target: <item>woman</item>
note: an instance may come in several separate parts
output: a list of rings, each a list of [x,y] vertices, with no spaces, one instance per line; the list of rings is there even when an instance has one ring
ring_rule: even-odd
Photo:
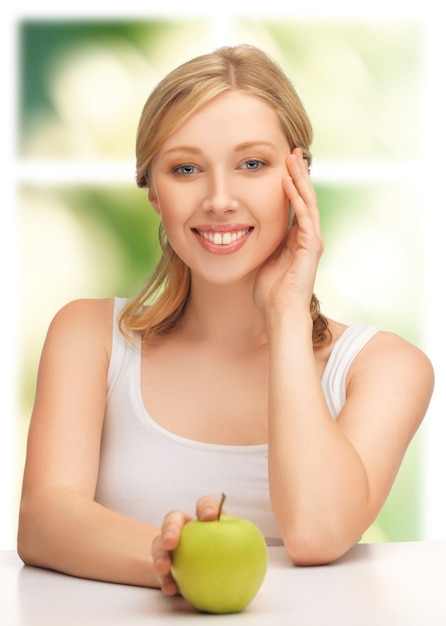
[[[310,178],[312,125],[292,85],[274,61],[255,48],[239,45],[193,59],[170,73],[154,90],[143,109],[137,136],[137,180],[161,218],[162,259],[139,296],[131,301],[116,299],[74,301],[63,308],[52,321],[43,351],[30,430],[20,515],[18,551],[25,562],[88,578],[159,587],[168,595],[178,592],[170,572],[169,552],[177,545],[183,524],[191,518],[195,501],[197,516],[204,520],[216,518],[219,493],[226,491],[228,512],[254,520],[270,543],[283,542],[294,564],[304,565],[328,563],[343,555],[372,523],[386,499],[408,445],[426,412],[433,386],[433,371],[425,354],[401,338],[368,326],[348,326],[322,316],[313,291],[318,264],[323,250],[316,197]]]

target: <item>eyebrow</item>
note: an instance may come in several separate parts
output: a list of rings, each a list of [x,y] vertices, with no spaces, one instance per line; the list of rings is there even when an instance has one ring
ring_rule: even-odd
[[[245,142],[238,145],[237,145],[235,150],[238,152],[245,151],[243,150],[254,148],[259,148],[266,147],[271,149],[277,150],[276,146],[272,142],[266,141],[253,141],[249,142]]]
[[[181,152],[186,152],[196,154],[201,154],[202,151],[198,148],[192,146],[188,146],[184,145],[186,146],[174,146],[174,147],[162,152],[161,155],[163,157],[172,153]]]
[[[260,148],[265,147],[271,149],[276,150],[276,146],[272,142],[266,141],[249,141],[238,144],[235,148],[235,152],[242,152],[249,149],[256,148]],[[178,146],[175,146],[169,149],[162,153],[162,157],[173,153],[182,152],[190,153],[195,154],[201,154],[202,150],[194,146],[182,145]]]

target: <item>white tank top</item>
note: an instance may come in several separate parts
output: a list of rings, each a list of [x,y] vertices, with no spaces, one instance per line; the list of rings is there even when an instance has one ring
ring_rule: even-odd
[[[267,445],[233,446],[203,443],[183,438],[163,428],[150,417],[142,401],[141,384],[141,354],[139,342],[133,344],[124,338],[117,326],[117,318],[127,299],[116,298],[114,310],[115,319],[112,350],[108,378],[108,391],[102,438],[99,468],[95,500],[107,507],[154,526],[160,526],[165,514],[173,509],[180,509],[194,516],[196,500],[205,494],[219,498],[222,491],[227,495],[226,508],[229,514],[250,519],[260,528],[269,544],[282,543],[272,512],[269,499]],[[335,419],[345,401],[345,380],[348,369],[354,358],[378,330],[370,326],[353,325],[347,328],[334,345],[322,378],[322,386],[331,413]]]

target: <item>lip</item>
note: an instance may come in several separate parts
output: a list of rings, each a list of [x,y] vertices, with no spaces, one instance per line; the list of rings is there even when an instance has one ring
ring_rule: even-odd
[[[192,232],[202,247],[210,253],[222,255],[234,253],[243,247],[253,230],[252,226],[244,224],[230,224],[220,225],[213,224],[209,225],[201,225],[192,228]]]

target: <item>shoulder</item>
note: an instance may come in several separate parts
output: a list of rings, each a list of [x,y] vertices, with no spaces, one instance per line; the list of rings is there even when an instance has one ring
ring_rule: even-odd
[[[426,354],[418,347],[393,332],[382,331],[378,331],[368,343],[363,352],[364,358],[364,362],[380,364],[382,365],[386,363],[393,364],[397,363],[401,366],[403,370],[410,369],[415,365],[417,369],[426,370],[426,373],[433,373],[430,361]]]
[[[66,304],[56,313],[50,325],[47,336],[47,343],[56,341],[62,342],[66,345],[79,346],[90,346],[93,351],[97,346],[104,350],[106,354],[110,355],[112,337],[113,315],[114,300],[110,298],[104,299],[77,299]]]
[[[363,383],[368,380],[372,384],[378,384],[383,392],[386,388],[401,392],[410,391],[410,395],[415,394],[422,396],[428,403],[433,390],[434,380],[434,373],[432,365],[427,355],[419,348],[395,333],[383,331],[378,331],[357,356],[351,367],[347,380],[347,386]]]
[[[56,314],[53,321],[74,322],[80,322],[90,320],[93,322],[103,321],[111,317],[115,301],[111,298],[97,299],[86,299],[77,299],[69,302],[62,307]]]
[[[113,319],[113,313],[114,301],[111,297],[104,299],[80,299],[74,300],[64,305],[55,315],[51,323],[51,327],[63,327],[67,326],[73,329],[81,329],[93,331],[97,331],[107,327],[111,328]]]
[[[376,331],[365,344],[356,356],[350,372],[350,377],[373,368],[398,368],[401,373],[407,371],[425,375],[427,379],[433,380],[433,368],[428,356],[419,348],[396,333],[376,329]],[[326,346],[325,350],[330,353],[337,342],[349,326],[329,319],[329,326],[332,338],[331,342]],[[365,326],[364,328],[374,328]]]

